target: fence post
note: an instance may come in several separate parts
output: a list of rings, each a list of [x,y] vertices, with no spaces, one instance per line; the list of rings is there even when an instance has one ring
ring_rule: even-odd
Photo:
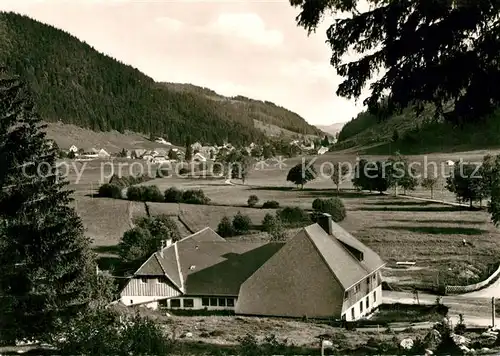
[[[495,299],[496,298],[492,297],[492,327],[495,327]]]

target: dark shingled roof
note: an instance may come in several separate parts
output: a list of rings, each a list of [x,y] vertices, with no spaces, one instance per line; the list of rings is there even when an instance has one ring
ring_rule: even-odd
[[[221,237],[210,228],[206,228],[163,249],[163,251],[154,253],[139,269],[135,275],[147,275],[166,276],[182,293],[192,295],[238,295],[241,284],[246,280],[279,250],[284,243],[247,242],[239,241],[228,241]],[[331,227],[332,235],[328,234],[319,224],[313,224],[302,229],[314,245],[332,273],[342,286],[346,290],[383,266],[384,263],[377,254],[346,231],[332,220]],[[363,258],[359,260],[356,256],[362,254]]]
[[[154,253],[138,270],[135,275],[148,275],[165,276],[173,282],[183,293],[193,295],[238,295],[240,285],[282,247],[283,243],[276,243],[227,241],[210,228],[206,228],[185,238],[163,249],[163,258],[161,252]]]

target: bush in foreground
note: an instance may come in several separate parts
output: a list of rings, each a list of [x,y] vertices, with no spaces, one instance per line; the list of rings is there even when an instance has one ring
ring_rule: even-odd
[[[234,235],[233,225],[232,224],[230,220],[227,216],[224,216],[219,223],[217,229],[217,233],[221,236],[225,238],[226,237],[230,237]]]
[[[117,199],[121,199],[122,197],[122,188],[114,184],[111,184],[107,183],[100,186],[99,189],[98,193],[100,197],[105,197]]]
[[[162,240],[170,239],[174,242],[180,240],[180,235],[178,227],[174,220],[166,215],[163,214],[150,217],[142,217],[134,221],[135,227],[125,232],[118,246],[120,256],[124,261],[131,262],[144,260],[157,250],[161,245]]]
[[[262,208],[265,209],[276,209],[280,207],[280,206],[279,202],[272,200],[271,201],[267,201],[263,203]]]
[[[121,320],[119,314],[115,311],[107,309],[95,309],[86,312],[71,320],[65,325],[62,333],[56,337],[55,347],[60,355],[165,355],[170,353],[172,349],[172,342],[165,336],[162,326],[150,319],[137,315],[127,320]]]
[[[324,199],[317,198],[312,202],[312,207],[316,213],[316,217],[320,213],[329,213],[332,217],[333,221],[338,222],[342,221],[346,216],[346,210],[344,204],[339,198],[335,197],[334,198]]]
[[[128,200],[134,201],[153,202],[164,202],[164,197],[158,187],[154,185],[148,186],[132,186],[127,189],[127,196]]]
[[[250,195],[247,201],[248,206],[250,207],[254,207],[258,204],[259,200],[259,198],[255,195]]]
[[[183,192],[182,197],[182,202],[186,203],[187,204],[200,204],[204,205],[209,204],[210,200],[205,194],[203,190],[199,189],[195,189],[191,190],[187,190]]]
[[[248,215],[244,215],[240,212],[238,210],[238,212],[233,218],[232,224],[233,228],[238,234],[242,234],[248,232],[250,229],[252,223],[250,218]]]
[[[172,187],[170,188],[169,188],[165,191],[164,196],[165,202],[174,203],[178,203],[182,202],[182,195],[183,195],[182,191],[177,188],[173,187]]]
[[[310,223],[310,218],[308,213],[304,210],[299,207],[286,207],[277,212],[277,217],[285,224],[290,227],[299,227],[304,226]]]

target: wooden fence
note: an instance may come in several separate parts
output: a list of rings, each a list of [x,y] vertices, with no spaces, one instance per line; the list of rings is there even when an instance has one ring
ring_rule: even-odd
[[[500,274],[500,266],[499,266],[496,271],[492,274],[485,280],[471,285],[463,286],[446,286],[445,289],[445,294],[458,294],[472,292],[480,289],[488,285],[497,278]]]

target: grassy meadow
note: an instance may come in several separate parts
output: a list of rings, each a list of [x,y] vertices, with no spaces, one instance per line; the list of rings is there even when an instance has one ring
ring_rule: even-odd
[[[489,219],[489,215],[484,211],[471,211],[463,208],[432,202],[413,200],[401,196],[395,197],[390,191],[385,195],[355,191],[348,180],[342,184],[340,195],[347,209],[347,218],[339,224],[373,249],[388,263],[383,276],[390,285],[410,289],[414,287],[432,288],[438,285],[469,284],[485,279],[498,264],[500,260],[497,256],[500,251],[500,235]],[[254,239],[266,239],[267,235],[258,231],[264,215],[275,210],[261,208],[262,203],[269,199],[278,201],[281,207],[296,206],[309,210],[314,199],[335,196],[337,193],[331,179],[319,177],[300,190],[286,180],[287,171],[302,159],[285,160],[282,169],[272,166],[250,172],[245,186],[238,180],[233,180],[234,185],[226,184],[223,179],[212,179],[173,177],[157,178],[142,184],[157,185],[161,191],[173,186],[182,189],[202,189],[211,200],[210,205],[198,205],[163,203],[147,203],[151,214],[166,214],[174,217],[181,216],[183,223],[179,222],[179,228],[183,236],[208,226],[215,229],[223,216],[233,217],[238,211],[252,218]],[[69,173],[70,188],[74,190],[75,206],[82,219],[88,235],[101,252],[116,245],[125,231],[131,229],[133,218],[146,215],[144,203],[93,197],[101,182],[111,176],[111,162],[90,161],[76,183],[76,172]],[[410,161],[441,163],[448,159],[455,160],[461,157],[466,161],[480,161],[486,152],[408,157]],[[314,162],[317,169],[325,162],[356,162],[356,155],[326,154]],[[447,192],[436,189],[433,198],[448,201],[455,201],[454,196]],[[246,207],[249,195],[257,195],[260,201],[255,208]],[[408,194],[419,197],[431,197],[428,191],[419,188]],[[395,264],[399,261],[417,262],[412,268],[402,269]],[[373,160],[386,158],[373,156],[364,158]],[[127,169],[122,169],[122,174],[127,174]],[[107,164],[102,170],[101,164]],[[463,245],[464,238],[468,244]]]

